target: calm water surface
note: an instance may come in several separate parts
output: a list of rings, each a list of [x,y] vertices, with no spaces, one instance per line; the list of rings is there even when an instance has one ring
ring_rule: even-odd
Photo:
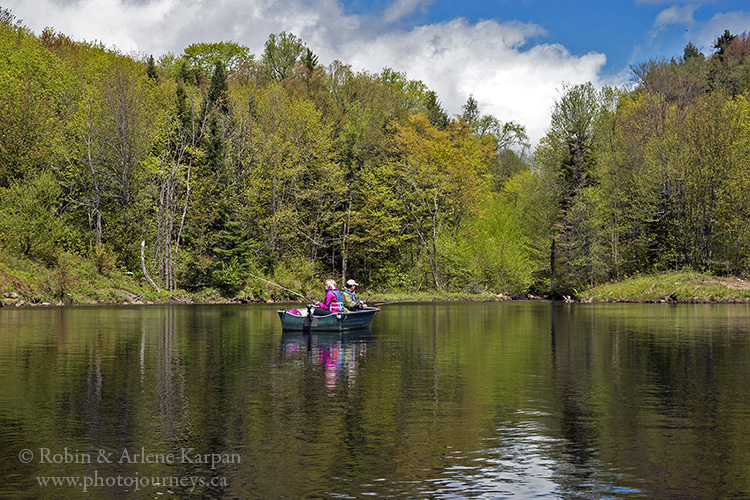
[[[283,334],[273,305],[169,306],[0,309],[0,498],[215,498],[224,499],[380,498],[451,499],[474,498],[692,498],[750,498],[750,307],[743,305],[598,305],[507,302],[399,304],[386,305],[367,331],[338,335]]]

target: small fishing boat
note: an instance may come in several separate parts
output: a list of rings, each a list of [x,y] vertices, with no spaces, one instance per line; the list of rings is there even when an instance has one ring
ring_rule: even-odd
[[[380,307],[370,307],[360,310],[336,313],[321,316],[312,314],[314,308],[310,307],[306,309],[289,309],[277,311],[281,320],[283,330],[300,331],[344,331],[368,328],[374,316],[380,311]]]

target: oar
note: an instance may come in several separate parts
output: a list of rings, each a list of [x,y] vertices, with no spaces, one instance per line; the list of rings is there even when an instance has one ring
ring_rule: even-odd
[[[280,288],[303,298],[309,301],[318,302],[314,299],[312,299],[302,294],[276,283],[250,273],[245,273],[248,275],[255,278]]]

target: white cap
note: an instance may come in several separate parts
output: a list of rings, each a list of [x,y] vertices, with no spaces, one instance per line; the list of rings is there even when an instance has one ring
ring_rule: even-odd
[[[347,286],[359,286],[357,282],[356,284],[356,281],[352,279],[351,279],[347,281]]]

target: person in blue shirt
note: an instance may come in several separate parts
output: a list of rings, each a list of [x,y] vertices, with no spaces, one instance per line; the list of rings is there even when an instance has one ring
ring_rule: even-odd
[[[341,292],[344,308],[348,311],[359,310],[363,309],[367,307],[366,303],[357,299],[355,293],[355,289],[358,284],[355,280],[351,279],[346,282],[347,289]]]

